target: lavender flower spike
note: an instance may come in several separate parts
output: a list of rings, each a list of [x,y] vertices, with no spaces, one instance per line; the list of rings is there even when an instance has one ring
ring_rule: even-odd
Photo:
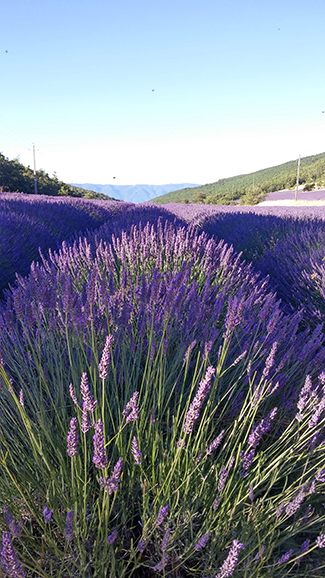
[[[74,518],[74,510],[72,510],[67,513],[65,528],[65,537],[67,541],[72,541],[74,536],[73,528]]]
[[[325,548],[325,535],[323,534],[322,534],[318,536],[316,540],[316,544],[318,548]]]
[[[53,509],[51,510],[48,509],[47,503],[46,502],[43,511],[43,515],[44,521],[45,523],[49,523],[51,519],[53,513]]]
[[[137,549],[139,552],[143,552],[145,550],[146,544],[146,540],[147,539],[143,538],[138,542]]]
[[[11,535],[8,531],[2,534],[1,567],[10,578],[26,578],[26,573],[18,559],[16,550],[14,548],[12,542]]]
[[[187,413],[183,429],[184,433],[188,434],[193,431],[194,423],[198,418],[200,410],[209,391],[211,386],[211,382],[212,378],[215,373],[215,367],[209,366],[206,371],[204,379],[200,382],[199,387],[197,393],[192,402]]]
[[[302,411],[305,407],[312,388],[312,383],[310,375],[307,375],[305,381],[304,385],[301,389],[297,406],[299,413],[296,414],[296,418],[298,421],[302,421],[303,417],[302,416]]]
[[[72,418],[70,421],[70,429],[67,436],[67,452],[68,454],[71,458],[77,455],[77,449],[78,439],[79,437],[77,433],[77,422],[78,422],[77,418]]]
[[[220,568],[220,572],[216,576],[215,578],[228,578],[233,575],[233,573],[238,562],[240,549],[245,546],[237,540],[234,540],[228,556]]]
[[[81,378],[80,389],[82,396],[85,408],[89,411],[94,411],[98,402],[96,400],[95,402],[93,397],[90,393],[88,379],[86,372],[84,372]]]
[[[109,478],[103,479],[105,478],[100,478],[99,482],[102,487],[107,491],[108,491],[110,496],[112,493],[117,491],[120,482],[120,478],[123,461],[123,458],[119,458],[113,470],[112,476]]]
[[[113,341],[114,343],[114,338],[111,334],[106,337],[105,345],[102,354],[100,362],[98,367],[99,369],[99,376],[100,378],[105,380],[107,378],[108,372],[108,368],[110,364],[110,352]]]
[[[289,559],[293,553],[294,551],[293,549],[289,549],[277,562],[277,565],[280,565],[286,563]]]
[[[171,532],[171,530],[172,529],[168,528],[167,529],[162,540],[161,544],[161,548],[162,552],[165,552],[167,548]]]
[[[168,513],[169,508],[168,504],[165,504],[161,509],[155,521],[155,525],[158,526],[162,524],[164,520]]]
[[[194,548],[196,549],[194,550],[198,550],[205,547],[207,543],[210,538],[211,534],[211,532],[208,532],[202,536],[198,541]]]
[[[141,452],[139,449],[138,441],[137,440],[135,436],[134,435],[132,440],[131,447],[131,452],[135,461],[136,466],[137,465],[141,465],[142,462],[141,457]]]
[[[109,546],[113,544],[116,540],[118,536],[118,534],[117,530],[115,530],[108,536],[107,541],[107,543]]]
[[[74,404],[77,406],[79,405],[78,403],[78,399],[77,399],[75,391],[72,383],[70,383],[69,386],[69,390],[70,396]]]
[[[125,408],[122,413],[125,417],[126,419],[126,423],[129,423],[138,419],[139,415],[139,410],[137,406],[138,399],[139,393],[138,391],[135,391],[132,397],[128,403],[126,404]]]
[[[6,522],[12,535],[16,537],[19,537],[21,533],[21,529],[24,521],[20,521],[17,525],[15,521],[12,517],[8,508],[4,505],[3,506],[3,510]]]
[[[94,448],[93,462],[97,468],[101,469],[105,469],[108,463],[108,458],[106,454],[104,443],[105,438],[103,434],[103,423],[100,418],[95,424],[95,435],[93,436]]]
[[[260,423],[254,428],[248,439],[248,443],[249,447],[256,448],[259,443],[261,438],[266,432],[270,430],[272,423],[277,411],[277,408],[274,408],[268,415],[266,418],[262,419]]]
[[[212,453],[220,444],[222,440],[224,433],[225,430],[222,430],[220,434],[213,440],[208,449],[206,453],[207,456],[212,454]]]
[[[81,431],[85,434],[86,433],[93,427],[93,423],[89,418],[89,411],[86,402],[83,402],[82,405],[81,427]]]
[[[164,555],[162,559],[159,563],[154,566],[153,570],[158,571],[162,571],[165,567],[167,564],[169,560],[169,555],[167,554],[165,555]]]

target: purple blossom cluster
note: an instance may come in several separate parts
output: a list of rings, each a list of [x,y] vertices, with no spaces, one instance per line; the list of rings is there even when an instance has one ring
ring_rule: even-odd
[[[136,465],[141,465],[142,462],[141,457],[141,451],[140,451],[138,442],[135,436],[133,436],[131,444],[131,452],[133,456],[135,464]]]
[[[220,568],[220,572],[216,576],[216,578],[228,578],[232,576],[235,570],[235,568],[238,563],[240,550],[245,546],[237,540],[233,540],[229,553],[226,559]]]
[[[95,424],[95,434],[93,437],[94,449],[93,460],[92,460],[96,467],[100,469],[105,469],[108,463],[108,458],[106,454],[105,446],[104,444],[105,438],[103,434],[103,423],[100,418]]]
[[[123,415],[126,419],[126,423],[129,423],[138,419],[139,415],[139,409],[137,405],[138,401],[139,392],[135,391],[128,403],[126,405],[122,413]]]
[[[200,382],[198,390],[192,402],[186,415],[185,422],[183,428],[184,433],[187,434],[193,431],[194,423],[198,419],[200,410],[209,391],[211,387],[211,381],[215,372],[215,367],[209,366],[206,371],[206,373],[202,381]]]
[[[11,578],[26,578],[26,573],[18,559],[17,553],[13,546],[10,532],[6,532],[2,534],[1,557],[0,568],[2,568],[7,575]]]
[[[114,337],[112,335],[108,335],[106,338],[105,343],[100,362],[99,363],[99,376],[100,378],[105,380],[107,378],[108,374],[108,368],[110,364],[111,348],[114,341]]]
[[[112,493],[117,491],[119,486],[122,468],[123,460],[123,458],[119,458],[119,459],[115,465],[112,474],[110,478],[105,478],[105,480],[102,476],[99,481],[100,485],[111,495]]]
[[[260,423],[254,428],[249,436],[248,441],[248,446],[255,449],[258,445],[263,435],[270,430],[272,423],[277,411],[277,408],[274,408],[268,415],[266,418],[262,419]]]
[[[72,418],[70,421],[70,429],[67,436],[67,452],[68,454],[71,458],[76,456],[77,454],[77,449],[78,441],[79,437],[77,431],[77,426],[78,422],[77,418]]]

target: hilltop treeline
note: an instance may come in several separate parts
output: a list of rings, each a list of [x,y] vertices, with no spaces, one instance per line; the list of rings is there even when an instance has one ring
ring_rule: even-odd
[[[34,174],[32,169],[21,164],[18,159],[9,160],[0,152],[0,192],[16,192],[28,194],[34,194]],[[43,170],[36,170],[37,184],[37,193],[41,195],[81,197],[91,199],[109,200],[110,199],[107,195],[84,189],[60,181],[55,174],[52,178]]]
[[[155,199],[155,203],[183,202],[227,205],[236,204],[253,205],[263,201],[268,193],[279,190],[295,188],[297,176],[297,160],[273,167],[247,174],[221,179],[216,182],[198,187],[179,190]],[[304,190],[313,190],[317,187],[320,188],[325,187],[325,152],[317,155],[306,157],[301,160],[299,184],[304,186]]]

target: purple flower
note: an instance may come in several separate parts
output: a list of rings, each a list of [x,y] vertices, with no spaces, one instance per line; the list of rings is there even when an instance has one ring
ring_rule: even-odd
[[[72,541],[74,536],[73,528],[74,518],[74,510],[72,510],[67,513],[65,528],[65,537],[67,541]]]
[[[85,371],[82,375],[81,380],[80,389],[83,401],[83,405],[89,412],[93,412],[95,409],[97,404],[97,400],[95,402],[93,397],[90,393],[88,379],[86,372]]]
[[[211,386],[211,382],[212,378],[215,373],[215,368],[209,366],[206,371],[204,379],[200,382],[199,387],[197,393],[192,402],[187,413],[183,429],[184,433],[187,434],[193,431],[194,423],[198,418],[200,410],[207,395],[209,391]]]
[[[274,357],[277,349],[278,343],[279,342],[274,342],[272,346],[271,351],[269,355],[266,360],[265,366],[263,372],[263,377],[267,377],[274,363]]]
[[[178,439],[177,446],[178,447],[182,449],[185,449],[186,447],[186,443],[185,445],[184,439],[180,439],[179,441]]]
[[[296,416],[299,422],[303,419],[301,413],[304,408],[305,407],[309,397],[311,391],[312,385],[312,383],[310,375],[307,375],[305,381],[304,385],[301,390],[300,392],[299,399],[297,405],[299,412]]]
[[[108,372],[108,368],[110,364],[110,352],[112,344],[114,341],[114,337],[111,335],[107,335],[101,358],[99,365],[99,376],[100,378],[105,380],[107,378]]]
[[[48,509],[47,503],[46,502],[43,511],[43,515],[44,521],[45,523],[49,523],[51,519],[53,513],[53,509],[51,510]]]
[[[158,571],[162,571],[165,567],[167,564],[169,560],[169,555],[167,554],[165,555],[164,555],[162,559],[159,563],[154,566],[153,570]]]
[[[81,429],[81,430],[84,434],[87,433],[93,426],[93,424],[89,417],[89,412],[87,404],[84,401],[82,404]]]
[[[325,408],[325,396],[323,396],[323,397],[318,404],[316,410],[308,422],[309,429],[315,427],[318,423],[320,417]]]
[[[192,351],[194,348],[197,342],[195,339],[188,347],[183,358],[183,362],[186,363],[189,359],[191,355]]]
[[[21,564],[18,559],[16,550],[14,548],[12,542],[11,535],[8,531],[2,534],[1,562],[1,565],[6,574],[8,574],[9,578],[25,578],[26,574]]]
[[[211,534],[211,532],[208,532],[202,536],[198,541],[195,546],[195,550],[200,550],[200,549],[205,547],[207,543],[210,538]]]
[[[139,410],[137,406],[138,399],[139,393],[138,391],[135,391],[132,397],[128,403],[126,404],[125,408],[122,413],[125,417],[126,419],[126,423],[129,423],[138,419],[139,415]]]
[[[294,499],[287,505],[285,510],[287,515],[287,516],[291,516],[297,511],[304,500],[306,494],[304,489],[302,489]]]
[[[316,544],[318,548],[325,548],[325,536],[324,534],[320,534],[317,538],[316,540]]]
[[[120,478],[123,461],[123,458],[119,458],[113,470],[112,475],[110,478],[100,478],[99,482],[102,487],[107,491],[108,491],[110,495],[118,490],[118,487],[120,482]]]
[[[256,448],[259,443],[262,436],[271,428],[272,422],[277,412],[277,408],[274,408],[268,415],[266,418],[262,419],[260,423],[254,428],[248,439],[248,443],[249,447]]]
[[[77,399],[74,388],[71,382],[69,385],[69,390],[70,396],[74,404],[77,406],[79,405],[78,403],[78,399]]]
[[[220,493],[223,491],[228,474],[228,471],[224,466],[220,471],[218,483],[218,492]]]
[[[114,543],[118,536],[118,534],[117,530],[115,530],[108,536],[107,541],[108,546],[112,545]]]
[[[307,552],[309,548],[310,544],[310,539],[308,539],[304,541],[299,551],[299,555],[301,556]]]
[[[168,504],[165,504],[161,509],[155,521],[155,525],[158,526],[162,524],[164,520],[168,513],[169,508]]]
[[[224,433],[225,430],[222,430],[220,434],[213,440],[208,449],[206,453],[207,456],[212,454],[212,453],[220,444],[222,440]]]
[[[316,480],[321,482],[325,482],[325,469],[324,469],[320,471],[316,474],[315,478]]]
[[[77,422],[78,422],[77,418],[72,418],[70,421],[70,429],[67,436],[67,452],[68,454],[71,458],[77,455],[77,446],[79,437],[77,433]]]
[[[220,500],[220,496],[218,493],[214,501],[213,506],[213,510],[217,510],[218,506],[219,508]]]
[[[146,546],[146,539],[143,538],[138,542],[137,549],[139,552],[143,552]]]
[[[23,524],[23,520],[17,524],[16,523],[12,517],[8,508],[4,505],[3,506],[3,510],[6,522],[12,535],[18,538],[21,534],[21,529]]]
[[[131,444],[131,452],[135,461],[136,466],[137,465],[141,465],[142,462],[141,457],[141,452],[139,449],[138,441],[137,440],[135,436],[134,435]]]
[[[279,565],[283,564],[288,561],[292,554],[293,554],[294,550],[293,549],[289,549],[277,562],[277,565]]]
[[[100,469],[105,469],[108,463],[108,458],[106,454],[104,443],[105,438],[103,434],[103,423],[100,418],[95,424],[95,435],[93,436],[94,448],[94,454],[92,460],[96,467]]]
[[[244,471],[247,472],[247,471],[251,465],[255,455],[255,450],[254,448],[247,452],[248,453],[241,452],[240,455],[241,459],[242,457],[243,462],[242,466]]]
[[[233,575],[233,573],[238,562],[240,549],[245,546],[237,540],[234,540],[230,549],[228,556],[220,568],[220,572],[216,576],[216,578],[228,578]]]
[[[168,544],[171,532],[171,530],[172,529],[168,528],[167,529],[162,540],[161,545],[161,549],[164,553],[166,551]]]
[[[278,519],[281,515],[283,511],[285,506],[285,502],[283,502],[285,501],[281,502],[276,511],[276,518]]]

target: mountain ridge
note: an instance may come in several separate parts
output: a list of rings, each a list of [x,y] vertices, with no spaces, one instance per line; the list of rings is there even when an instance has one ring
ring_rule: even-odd
[[[87,183],[73,183],[73,185],[79,188],[83,188],[87,190],[91,190],[97,193],[104,194],[114,198],[118,200],[130,202],[139,203],[151,201],[157,197],[171,192],[177,190],[181,190],[185,188],[197,187],[201,185],[187,183],[177,184],[153,185],[144,184],[128,185],[115,185],[107,184],[107,185]]]

